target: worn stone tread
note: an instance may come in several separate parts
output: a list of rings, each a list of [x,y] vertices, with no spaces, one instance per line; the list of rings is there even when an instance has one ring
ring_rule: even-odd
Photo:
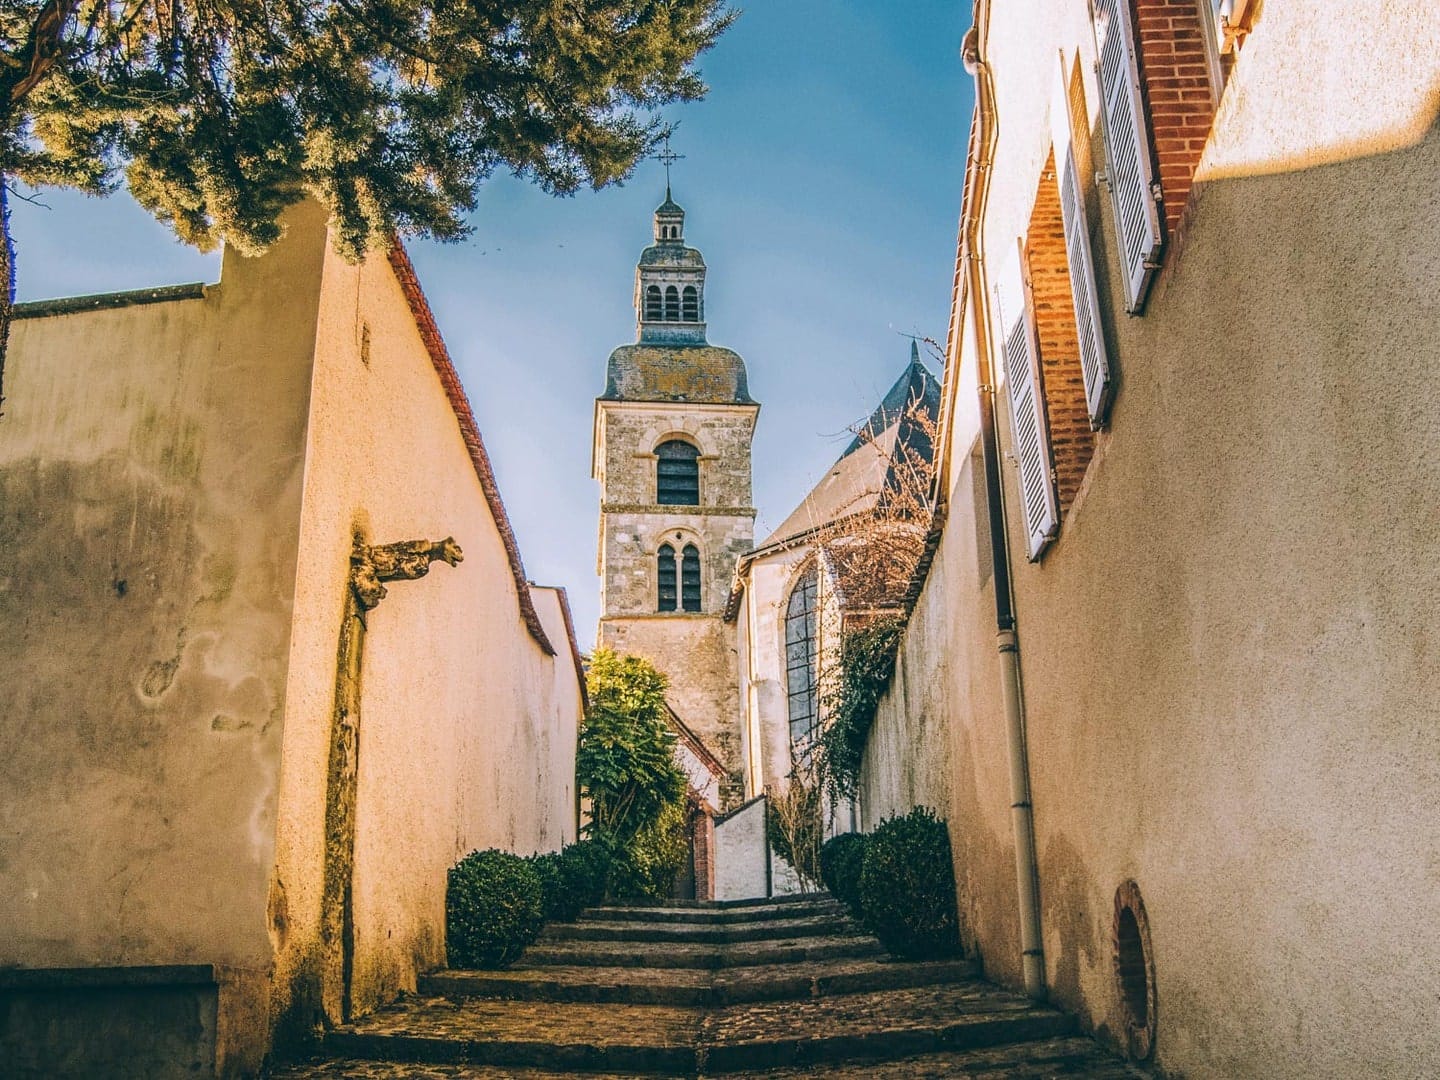
[[[646,922],[630,920],[602,921],[593,919],[570,923],[553,923],[545,928],[540,941],[599,941],[682,942],[725,944],[816,936],[831,936],[862,933],[852,921],[842,914],[829,913],[779,921],[762,920],[734,925],[727,924],[711,925],[694,922]]]
[[[820,915],[843,914],[846,909],[838,901],[827,900],[732,909],[653,907],[619,905],[591,908],[582,913],[578,921],[669,923],[687,923],[718,926],[739,925],[755,922],[781,922]]]
[[[841,935],[720,945],[683,942],[600,942],[566,941],[538,942],[527,950],[521,960],[527,966],[625,966],[659,968],[718,968],[776,964],[838,958],[876,955],[884,951],[873,938],[858,934]]]
[[[879,958],[840,959],[723,969],[677,968],[658,970],[624,967],[541,967],[491,971],[448,971],[420,977],[421,994],[459,999],[470,997],[493,997],[535,1001],[580,1001],[641,1004],[716,1005],[923,986],[975,978],[975,965],[963,960],[908,962]]]
[[[877,1059],[1067,1035],[1073,1031],[1074,1019],[979,981],[928,987],[842,995],[828,998],[755,1003],[703,1009],[649,1005],[525,1002],[472,998],[459,1003],[442,998],[411,997],[330,1034],[326,1042],[339,1054],[377,1059],[566,1068],[588,1071],[692,1072],[701,1067],[717,1073],[873,1058]]]
[[[783,1068],[727,1074],[766,1080],[804,1080],[829,1076],[842,1080],[942,1080],[958,1076],[972,1080],[1141,1080],[1149,1075],[1101,1050],[1092,1040],[1072,1036],[972,1050],[921,1055],[890,1061],[868,1061],[797,1068]],[[270,1080],[572,1080],[578,1074],[544,1068],[500,1067],[466,1064],[429,1064],[349,1059],[303,1062],[270,1072]],[[579,1074],[591,1080],[647,1080],[655,1074],[609,1072]]]

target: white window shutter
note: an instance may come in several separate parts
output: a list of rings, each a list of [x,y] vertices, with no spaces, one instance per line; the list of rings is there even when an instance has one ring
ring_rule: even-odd
[[[1104,138],[1107,156],[1107,177],[1117,219],[1127,312],[1141,312],[1147,291],[1158,262],[1162,244],[1157,181],[1153,169],[1150,131],[1143,103],[1128,0],[1093,0],[1095,29],[1104,115]]]
[[[1051,453],[1038,372],[1039,350],[1023,272],[1023,244],[1018,243],[1012,258],[1006,260],[995,283],[995,302],[1000,330],[1002,359],[1011,407],[1021,501],[1027,534],[1027,551],[1031,561],[1037,560],[1059,528],[1059,506],[1052,475]]]
[[[1072,139],[1075,128],[1071,115],[1063,61],[1051,109],[1052,135],[1072,297],[1088,411],[1092,429],[1103,427],[1112,394],[1112,375],[1104,338],[1090,246],[1090,236],[1084,202],[1084,194]]]

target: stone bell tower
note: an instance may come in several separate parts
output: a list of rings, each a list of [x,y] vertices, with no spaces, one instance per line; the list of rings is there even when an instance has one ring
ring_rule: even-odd
[[[759,406],[748,394],[745,364],[737,353],[707,342],[705,315],[706,266],[700,253],[684,242],[684,211],[671,198],[667,185],[666,200],[655,210],[653,243],[642,251],[636,272],[637,342],[616,348],[609,357],[605,391],[596,401],[592,469],[600,488],[599,555],[602,607],[598,639],[601,645],[647,657],[670,678],[669,703],[680,718],[735,775],[740,767],[740,724],[735,626],[722,618],[738,558],[753,546],[751,446]]]

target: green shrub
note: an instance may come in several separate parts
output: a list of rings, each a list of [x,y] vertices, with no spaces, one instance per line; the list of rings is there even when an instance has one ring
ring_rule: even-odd
[[[518,856],[495,849],[472,852],[448,871],[446,906],[447,958],[451,968],[499,968],[514,962],[539,933],[543,925],[543,892],[541,879],[534,866]]]
[[[561,852],[537,854],[527,859],[539,878],[542,890],[542,910],[545,921],[574,922],[582,911],[603,901],[610,857],[602,845],[594,841],[583,841],[565,847]]]
[[[907,815],[886,820],[871,835],[865,847],[860,878],[860,899],[864,922],[892,954],[910,959],[950,954],[958,950],[958,920],[950,842],[946,825],[928,809],[918,806]]]
[[[562,872],[577,905],[576,912],[601,904],[604,900],[606,882],[609,871],[611,856],[605,845],[593,840],[582,840],[564,848],[561,854]]]
[[[567,906],[565,885],[563,878],[561,854],[555,852],[534,854],[526,859],[540,881],[542,917],[545,922],[554,921],[569,921],[561,918]]]
[[[673,894],[676,881],[689,854],[685,805],[679,802],[666,804],[655,821],[646,826],[626,845],[616,847],[609,871],[608,892],[613,898],[626,900],[658,900],[670,898]]]
[[[864,834],[852,832],[838,835],[825,842],[820,850],[819,868],[822,881],[831,894],[845,905],[857,920],[864,918],[860,902],[860,881],[865,852],[869,838]]]

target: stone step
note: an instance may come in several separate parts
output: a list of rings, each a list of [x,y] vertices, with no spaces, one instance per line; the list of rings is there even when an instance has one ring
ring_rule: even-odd
[[[681,942],[723,944],[851,934],[862,932],[850,919],[836,913],[806,918],[754,922],[737,925],[708,925],[692,922],[661,923],[585,920],[573,923],[553,923],[546,926],[539,941],[622,941]]]
[[[959,959],[916,963],[863,958],[714,970],[694,969],[645,970],[626,967],[547,967],[489,971],[443,971],[419,978],[419,993],[428,996],[441,996],[457,1001],[473,997],[504,998],[513,1000],[703,1006],[813,997],[943,984],[976,978],[976,965]]]
[[[726,908],[709,908],[661,906],[610,905],[588,909],[581,916],[581,921],[664,923],[690,923],[704,925],[726,925],[755,922],[811,918],[815,916],[844,914],[846,909],[837,901],[827,898],[801,901]]]
[[[653,943],[634,941],[540,941],[528,948],[521,959],[526,967],[547,966],[583,967],[690,968],[714,969],[778,964],[879,955],[884,951],[875,939],[857,934],[842,935],[718,945],[688,942]]]
[[[696,1075],[886,1060],[941,1051],[965,1050],[1070,1035],[1074,1019],[983,983],[972,981],[945,985],[703,1009],[653,1005],[542,1003],[471,999],[458,1004],[443,998],[411,998],[351,1025],[336,1029],[325,1038],[330,1055],[376,1060],[542,1068],[558,1071]]]
[[[768,897],[759,897],[725,900],[668,899],[663,901],[640,900],[612,902],[616,906],[659,907],[672,909],[727,911],[740,910],[761,906],[779,906],[827,901],[834,899],[827,891],[785,894]]]
[[[820,1077],[848,1080],[947,1080],[954,1077],[968,1077],[972,1080],[1055,1080],[1058,1076],[1074,1080],[1141,1080],[1148,1075],[1104,1052],[1090,1039],[1074,1037],[1046,1039],[979,1049],[944,1052],[907,1057],[891,1061],[869,1061],[846,1064],[830,1064],[817,1068],[782,1068],[745,1074],[760,1080],[815,1080]],[[270,1073],[271,1080],[515,1080],[573,1080],[574,1074],[545,1068],[536,1069],[465,1064],[424,1064],[344,1058],[296,1064]],[[587,1073],[587,1080],[640,1080],[642,1073]]]

